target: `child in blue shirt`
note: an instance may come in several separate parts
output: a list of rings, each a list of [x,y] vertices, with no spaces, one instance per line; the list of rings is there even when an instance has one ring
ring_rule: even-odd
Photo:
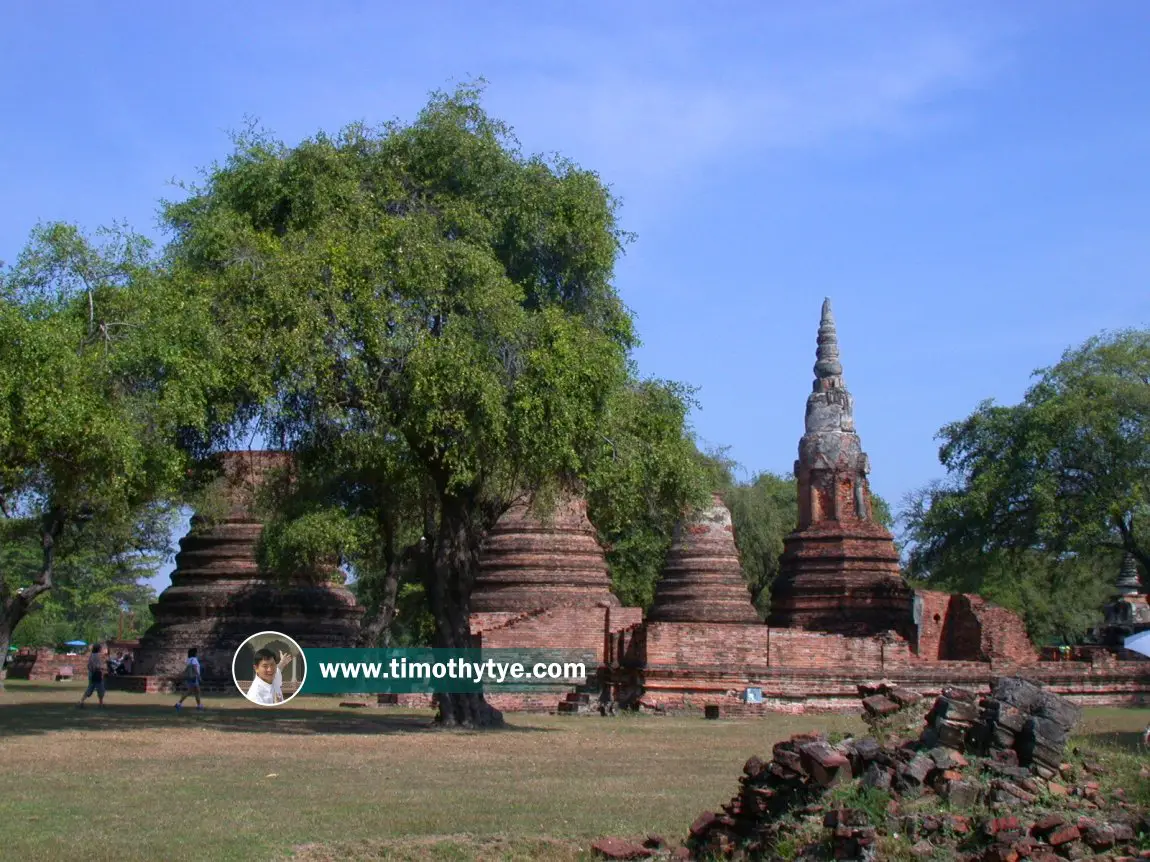
[[[189,648],[188,657],[186,661],[184,679],[187,690],[175,705],[177,712],[181,709],[184,700],[190,695],[194,695],[198,710],[203,710],[200,692],[201,682],[201,666],[197,656],[197,648]]]

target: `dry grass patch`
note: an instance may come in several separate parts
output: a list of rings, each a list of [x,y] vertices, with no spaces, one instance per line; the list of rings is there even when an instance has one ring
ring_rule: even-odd
[[[840,731],[861,726],[853,718],[784,716],[742,721],[623,716],[612,719],[509,715],[510,728],[499,732],[445,732],[429,729],[431,714],[339,709],[331,699],[299,699],[279,711],[261,711],[238,698],[210,700],[207,712],[175,714],[170,697],[111,693],[106,709],[74,709],[79,689],[16,685],[0,698],[0,775],[11,792],[0,798],[0,843],[22,859],[280,859],[297,846],[350,858],[391,851],[429,836],[467,836],[510,843],[490,845],[453,837],[419,845],[419,851],[449,858],[503,858],[513,852],[544,859],[607,834],[642,835],[651,830],[678,839],[699,812],[728,800],[747,755],[768,753],[776,739],[815,727]],[[547,848],[532,845],[544,835]]]
[[[587,844],[543,838],[512,838],[502,837],[476,838],[472,836],[444,836],[373,842],[367,841],[343,842],[330,845],[306,845],[295,849],[289,858],[293,862],[532,862],[536,860],[550,860],[554,862],[574,862],[592,857]]]
[[[238,698],[208,699],[208,711],[175,713],[171,697],[111,693],[105,710],[74,708],[82,688],[13,683],[0,698],[0,777],[7,792],[0,797],[0,846],[5,858],[28,860],[302,860],[575,859],[586,853],[591,841],[603,835],[641,836],[652,831],[678,841],[701,810],[715,810],[733,795],[742,765],[750,754],[769,755],[773,742],[802,730],[862,731],[860,720],[837,716],[782,716],[736,721],[628,716],[613,718],[509,715],[510,728],[497,732],[442,732],[430,728],[431,713],[340,709],[331,698],[297,698],[281,710],[261,710]],[[1127,732],[1145,718],[1115,710],[1125,721],[1104,715],[1097,727]]]

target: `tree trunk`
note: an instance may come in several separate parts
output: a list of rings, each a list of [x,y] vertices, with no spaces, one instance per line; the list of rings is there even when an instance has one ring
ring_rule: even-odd
[[[381,603],[372,620],[364,620],[358,640],[358,646],[365,648],[386,647],[391,646],[391,626],[395,617],[401,565],[398,561],[393,561],[388,567],[385,578]]]
[[[12,628],[8,623],[7,609],[8,601],[6,598],[1,609],[0,607],[0,691],[4,691],[4,680],[6,676],[6,664],[9,648],[11,644]]]
[[[52,578],[55,559],[55,542],[63,530],[65,514],[58,508],[54,508],[43,517],[41,533],[42,559],[41,569],[30,586],[21,589],[13,595],[0,586],[0,668],[7,658],[13,631],[32,609],[37,597],[51,590],[53,586]]]
[[[467,512],[462,501],[446,499],[440,511],[434,542],[428,541],[429,552],[434,555],[430,565],[425,568],[427,594],[436,626],[436,647],[464,650],[471,647],[470,620],[470,596],[477,560],[477,546],[468,524]],[[503,726],[503,714],[487,703],[482,693],[441,693],[436,696],[438,708],[437,723],[445,727],[489,728]]]

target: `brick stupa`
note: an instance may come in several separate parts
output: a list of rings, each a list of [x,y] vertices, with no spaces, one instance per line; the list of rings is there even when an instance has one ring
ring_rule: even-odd
[[[795,465],[799,500],[799,528],[785,539],[779,575],[772,586],[769,626],[797,628],[854,636],[876,635],[890,630],[908,639],[914,638],[913,593],[900,575],[899,556],[890,533],[874,520],[868,481],[869,463],[854,427],[853,400],[845,386],[830,301],[824,301],[818,336],[814,386],[806,406],[805,433],[799,443],[799,458]]]
[[[677,526],[675,535],[647,620],[655,622],[761,623],[743,574],[735,541],[731,515],[719,494],[714,494],[711,505]]]
[[[279,451],[223,452],[221,458],[226,515],[210,522],[194,516],[191,532],[182,539],[170,585],[152,606],[154,623],[143,637],[136,652],[136,674],[147,677],[173,677],[182,674],[188,648],[197,646],[206,681],[232,682],[232,659],[240,644],[253,634],[270,630],[287,634],[304,647],[354,647],[363,611],[337,573],[314,576],[301,574],[284,580],[270,578],[260,573],[256,553],[263,525],[255,511],[255,494],[271,473],[289,465],[289,456]]]
[[[573,494],[561,495],[551,516],[543,520],[533,511],[529,499],[519,500],[501,517],[485,539],[481,550],[479,570],[471,597],[472,613],[507,613],[566,607],[617,607],[621,604],[610,591],[610,580],[605,555],[587,515],[585,501]]]
[[[1114,648],[1122,648],[1127,637],[1150,629],[1150,604],[1143,592],[1138,573],[1137,561],[1131,553],[1125,553],[1116,584],[1113,599],[1104,607],[1105,621],[1097,633],[1104,645]]]

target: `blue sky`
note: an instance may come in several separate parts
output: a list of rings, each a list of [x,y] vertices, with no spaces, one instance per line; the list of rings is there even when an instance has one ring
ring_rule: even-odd
[[[865,2],[778,3],[386,4],[354,2],[254,4],[50,3],[11,5],[0,25],[0,260],[13,260],[36,220],[68,219],[90,228],[119,219],[156,236],[156,203],[229,149],[228,133],[253,115],[288,142],[359,120],[412,119],[432,90],[484,76],[488,111],[512,124],[526,151],[561,153],[598,172],[623,200],[622,224],[639,235],[616,270],[618,289],[637,315],[643,373],[696,384],[701,404],[692,421],[705,443],[727,446],[748,472],[790,470],[802,430],[821,300],[834,301],[847,384],[855,395],[857,424],[872,463],[872,487],[893,503],[941,473],[934,435],[942,424],[966,416],[983,398],[1017,402],[1034,371],[1099,330],[1146,325],[1150,314],[1150,88],[1150,4],[1143,2]]]

